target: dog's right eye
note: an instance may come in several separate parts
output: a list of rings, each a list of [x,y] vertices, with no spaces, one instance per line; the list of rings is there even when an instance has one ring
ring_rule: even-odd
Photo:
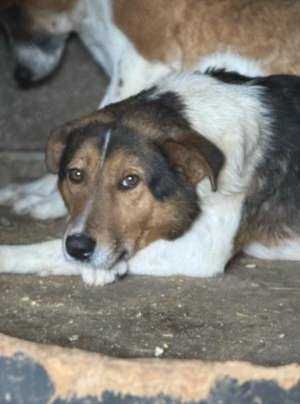
[[[67,174],[69,180],[74,183],[78,184],[82,182],[84,174],[82,170],[75,168],[71,169],[68,169]]]

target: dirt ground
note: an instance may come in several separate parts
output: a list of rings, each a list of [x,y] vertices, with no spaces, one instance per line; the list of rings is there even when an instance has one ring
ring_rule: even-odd
[[[257,261],[250,258],[240,257],[231,263],[225,275],[211,279],[197,279],[180,277],[160,278],[128,276],[121,281],[103,288],[86,287],[79,277],[49,277],[0,275],[0,332],[33,341],[76,347],[120,357],[151,357],[159,354],[163,357],[198,358],[205,360],[243,360],[266,365],[277,365],[300,361],[300,292],[299,263],[271,262]],[[37,88],[25,92],[18,89],[11,78],[12,62],[1,37],[0,39],[0,167],[1,171],[0,184],[4,184],[14,179],[23,180],[37,176],[44,170],[41,153],[48,131],[51,127],[95,108],[105,87],[106,79],[81,47],[74,40],[70,45],[62,68],[50,81]],[[64,221],[38,222],[26,217],[15,217],[8,208],[0,208],[0,243],[28,243],[47,239],[63,233]]]

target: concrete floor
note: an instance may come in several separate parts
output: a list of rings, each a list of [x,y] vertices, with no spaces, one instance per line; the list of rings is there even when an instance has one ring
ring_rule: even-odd
[[[207,360],[245,360],[260,364],[277,365],[300,361],[300,292],[299,263],[263,262],[241,256],[233,262],[224,276],[212,279],[127,277],[118,283],[101,288],[87,288],[78,277],[53,277],[41,278],[33,276],[0,275],[0,332],[34,341],[76,347],[122,357],[152,357],[159,351],[163,357],[196,358]],[[44,169],[42,152],[49,129],[73,117],[77,117],[95,108],[105,88],[106,79],[76,41],[72,41],[60,70],[53,78],[39,87],[25,92],[18,89],[11,78],[12,62],[0,37],[0,167],[2,174],[0,181],[2,185],[14,179],[21,180],[38,176]],[[24,217],[15,217],[7,208],[0,208],[0,243],[27,243],[43,240],[63,233],[64,221],[40,222]]]

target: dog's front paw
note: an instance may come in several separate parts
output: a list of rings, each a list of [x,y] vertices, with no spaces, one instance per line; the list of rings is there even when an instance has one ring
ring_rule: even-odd
[[[103,286],[107,284],[112,283],[114,282],[117,276],[117,274],[113,271],[109,270],[97,269],[90,267],[83,267],[80,272],[82,278],[84,282],[84,283],[90,286]]]
[[[28,214],[37,219],[41,219],[41,220],[58,218],[65,216],[67,212],[62,199],[57,189],[57,176],[49,174],[33,182],[21,185],[15,184],[10,185],[0,190],[0,205],[11,205],[15,213],[19,215]]]
[[[13,202],[17,200],[20,194],[20,186],[13,184],[10,185],[1,189],[0,190],[0,205],[9,205]]]
[[[107,284],[112,283],[117,279],[124,276],[128,271],[128,265],[125,261],[120,262],[111,269],[110,270],[96,269],[89,266],[85,266],[80,269],[80,272],[83,280],[87,285],[92,286],[103,286]]]

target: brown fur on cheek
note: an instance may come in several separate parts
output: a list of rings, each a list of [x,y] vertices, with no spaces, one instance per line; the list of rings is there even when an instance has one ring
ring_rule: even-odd
[[[182,231],[181,230],[176,223],[176,210],[172,203],[155,201],[152,207],[151,213],[139,239],[138,238],[137,249],[141,249],[145,247],[149,244],[157,240],[162,239],[173,239],[179,236]]]
[[[159,201],[153,196],[146,185],[142,184],[140,190],[125,192],[117,197],[118,201],[114,201],[112,205],[111,213],[114,220],[114,233],[118,235],[118,239],[131,246],[135,252],[145,247],[149,244],[160,239],[173,239],[181,235],[188,227],[186,221],[179,217],[178,207],[175,200]]]
[[[79,216],[83,211],[87,201],[93,197],[97,180],[97,174],[99,170],[100,158],[98,147],[90,143],[86,143],[81,146],[70,163],[68,165],[67,169],[72,168],[82,169],[83,173],[83,183],[75,184],[68,180],[67,175],[59,180],[59,188],[67,208],[71,216],[71,219]]]
[[[70,215],[70,221],[78,217],[84,209],[87,200],[89,196],[89,192],[87,190],[83,190],[79,185],[70,185],[66,179],[64,179],[59,182],[59,189],[63,198],[65,204]]]

